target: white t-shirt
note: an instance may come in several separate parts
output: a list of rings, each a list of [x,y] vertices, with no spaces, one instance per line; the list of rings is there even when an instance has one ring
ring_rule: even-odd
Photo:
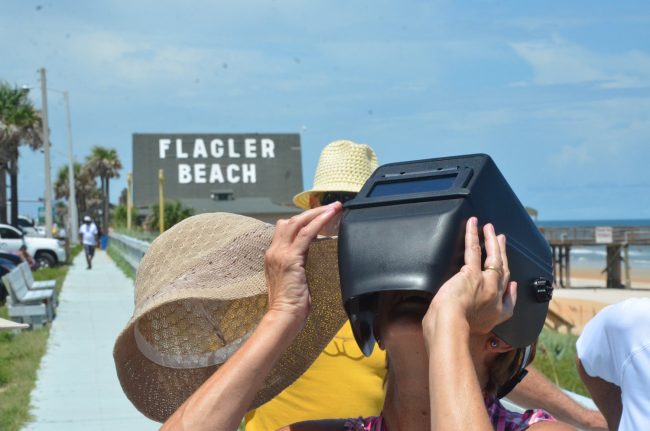
[[[83,235],[82,241],[84,245],[96,245],[96,237],[98,233],[97,226],[92,222],[89,225],[84,222],[80,228],[79,233]]]
[[[600,378],[621,387],[623,412],[618,430],[636,430],[647,429],[650,419],[650,298],[632,298],[625,301],[606,307],[593,318],[585,327],[576,344],[578,357],[588,375]]]

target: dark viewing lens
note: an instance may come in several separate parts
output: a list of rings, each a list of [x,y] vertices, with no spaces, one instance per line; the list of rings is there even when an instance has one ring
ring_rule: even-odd
[[[357,193],[343,192],[324,192],[319,199],[322,206],[330,204],[337,201],[344,203],[354,198]]]

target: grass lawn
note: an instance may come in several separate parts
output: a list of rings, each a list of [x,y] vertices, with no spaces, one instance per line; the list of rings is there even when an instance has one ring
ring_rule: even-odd
[[[37,329],[22,331],[16,334],[8,332],[0,332],[0,430],[7,431],[18,431],[30,419],[29,408],[29,396],[35,384],[36,376],[41,358],[45,352],[49,333],[49,326]],[[34,272],[34,278],[38,280],[57,279],[56,289],[59,293],[70,265],[63,265]],[[0,317],[7,318],[7,308],[3,304],[0,308]],[[73,247],[71,254],[73,259],[81,250],[81,246]]]
[[[544,328],[538,342],[536,355],[533,366],[543,373],[551,381],[563,388],[576,393],[589,397],[590,396],[586,388],[580,379],[575,365],[576,353],[575,344],[578,337],[573,335],[560,334],[546,328]]]
[[[132,268],[121,255],[115,247],[111,245],[111,241],[110,240],[106,251],[109,256],[123,273],[128,277],[133,280],[135,279],[135,274]]]

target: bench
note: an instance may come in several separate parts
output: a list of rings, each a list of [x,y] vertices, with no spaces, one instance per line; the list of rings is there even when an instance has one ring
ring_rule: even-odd
[[[16,267],[21,271],[26,283],[29,290],[41,290],[54,289],[56,285],[56,280],[51,280],[35,281],[31,270],[27,262],[23,262]]]
[[[21,319],[24,323],[27,319],[31,323],[37,323],[39,320],[52,321],[55,316],[54,301],[54,289],[49,289],[29,290],[22,272],[20,269],[16,268],[2,277],[3,282],[9,294],[8,299],[8,306],[9,316]]]
[[[28,324],[13,322],[15,321],[8,320],[1,318],[0,319],[0,331],[19,331],[17,330],[28,328],[29,326]]]
[[[45,303],[30,305],[13,305],[7,302],[9,317],[13,320],[21,322],[29,325],[32,327],[38,327],[42,326],[50,321],[47,305]]]

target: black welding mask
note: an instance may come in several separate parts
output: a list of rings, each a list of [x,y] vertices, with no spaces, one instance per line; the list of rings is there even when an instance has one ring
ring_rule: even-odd
[[[374,322],[377,313],[378,293],[386,291],[424,291],[434,295],[444,282],[459,271],[464,262],[464,242],[465,226],[469,217],[477,216],[480,224],[492,223],[497,233],[507,236],[507,253],[512,280],[518,282],[518,295],[513,317],[495,328],[493,333],[513,347],[524,348],[534,342],[543,327],[552,293],[552,259],[550,247],[490,157],[480,154],[388,164],[378,167],[355,198],[345,204],[338,239],[340,277],[343,301],[358,345],[366,356],[371,355],[375,341]]]

